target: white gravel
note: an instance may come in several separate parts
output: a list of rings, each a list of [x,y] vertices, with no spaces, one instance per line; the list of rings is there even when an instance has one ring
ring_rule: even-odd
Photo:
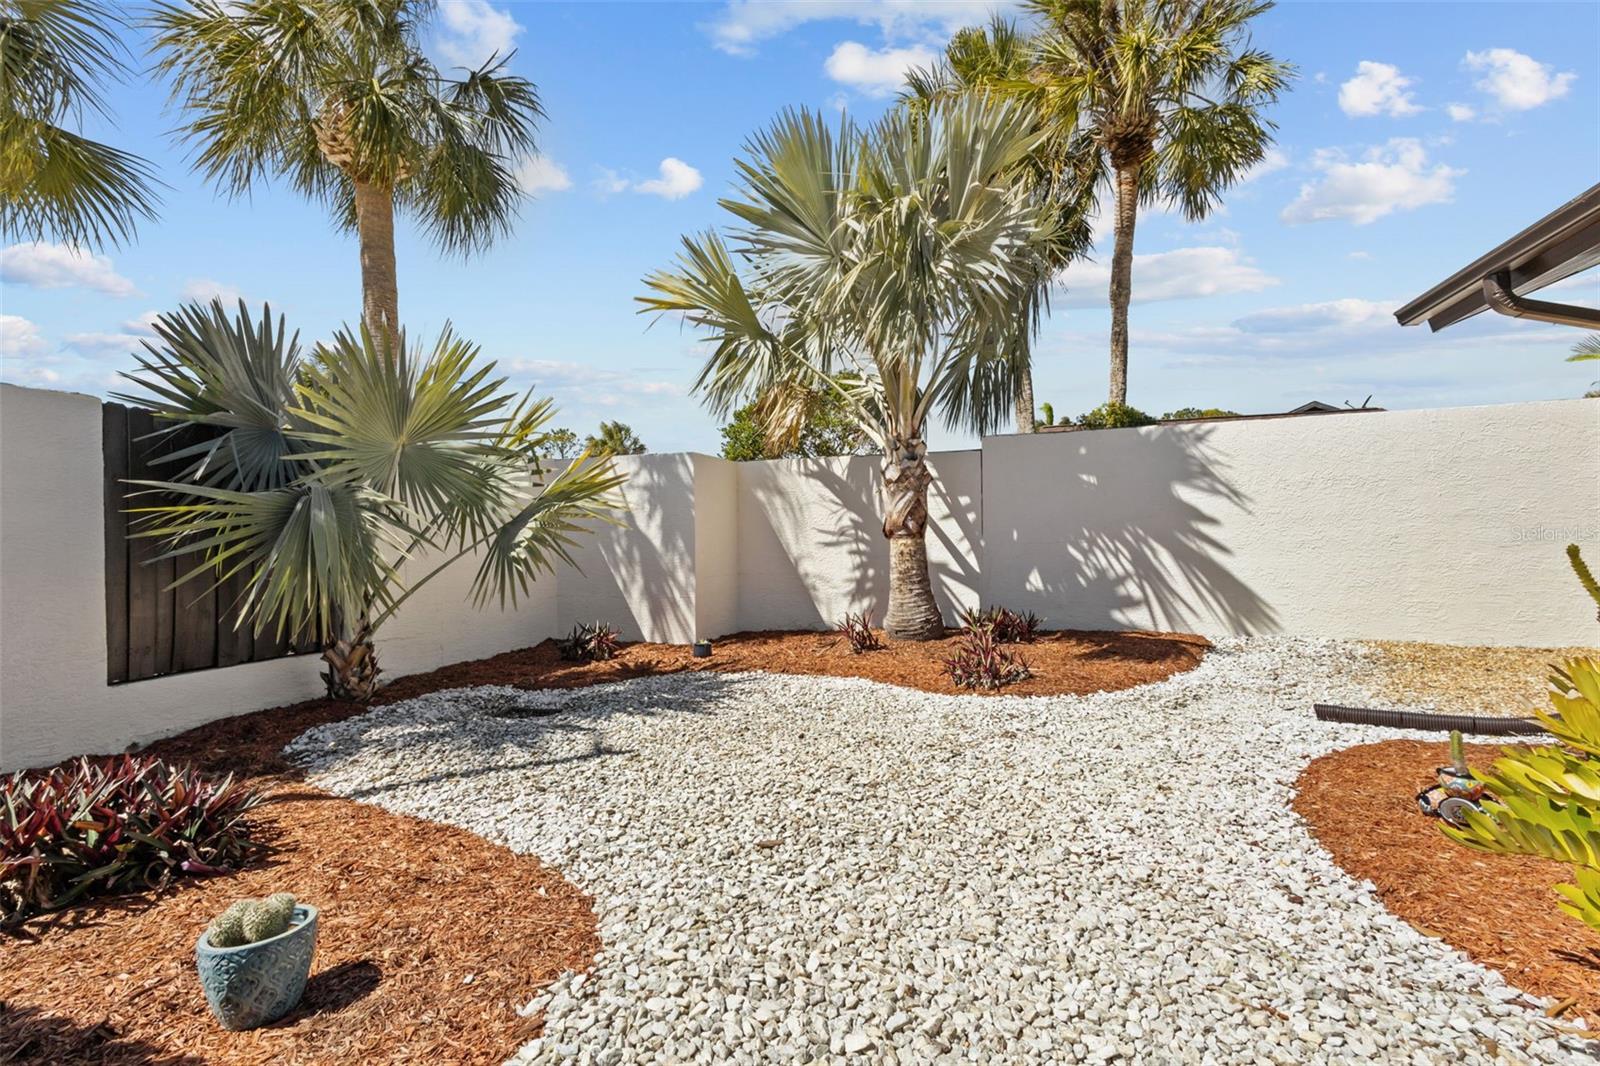
[[[857,680],[749,674],[668,676],[559,693],[483,688],[436,693],[309,731],[288,748],[318,786],[395,810],[455,824],[552,863],[594,896],[604,944],[594,971],[530,993],[526,1011],[546,1011],[545,1035],[518,1052],[516,1062],[869,1062],[1404,1063],[1591,1062],[1582,1043],[1524,1006],[1499,976],[1407,926],[1329,860],[1287,806],[1294,777],[1313,755],[1393,733],[1314,722],[1312,701],[1362,703],[1363,650],[1348,643],[1262,638],[1221,642],[1197,669],[1153,686],[1086,697],[984,698],[938,696]],[[563,708],[553,717],[498,717],[506,706]]]

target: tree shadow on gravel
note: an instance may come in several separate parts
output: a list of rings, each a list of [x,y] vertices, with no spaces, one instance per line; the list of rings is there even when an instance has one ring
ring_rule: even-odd
[[[472,714],[406,723],[404,745],[425,750],[437,744],[455,751],[459,768],[431,769],[427,757],[419,758],[416,775],[395,776],[343,794],[351,799],[367,800],[406,788],[631,755],[636,750],[609,744],[605,727],[615,717],[655,719],[715,714],[709,705],[734,695],[752,681],[713,672],[673,674],[672,692],[650,683],[631,686],[627,693],[609,693],[603,702],[585,698],[581,691],[532,690],[504,701],[469,689],[449,698],[474,705]],[[358,757],[362,751],[394,745],[395,738],[381,735],[394,730],[397,723],[380,713],[369,718],[352,720],[343,725],[338,750]],[[520,707],[539,712],[526,715],[510,714]]]

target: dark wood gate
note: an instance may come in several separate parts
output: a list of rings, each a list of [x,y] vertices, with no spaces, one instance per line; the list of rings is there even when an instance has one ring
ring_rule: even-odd
[[[256,636],[248,625],[236,626],[237,605],[245,583],[237,576],[209,592],[210,579],[198,577],[176,589],[168,588],[186,559],[155,560],[163,551],[154,539],[129,539],[129,506],[140,506],[141,500],[127,501],[128,480],[172,480],[174,465],[151,466],[149,453],[153,442],[145,438],[157,428],[150,412],[114,403],[103,404],[103,431],[108,683],[115,684],[192,671],[272,659],[318,649],[313,642],[277,641],[270,632]]]

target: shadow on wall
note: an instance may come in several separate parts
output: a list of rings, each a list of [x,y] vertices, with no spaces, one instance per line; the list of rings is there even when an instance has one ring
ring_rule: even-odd
[[[881,622],[888,600],[888,543],[881,533],[881,460],[873,455],[845,459],[789,460],[741,464],[740,552],[739,573],[742,629],[831,629],[847,611],[869,610]],[[976,453],[952,453],[933,458],[936,479],[929,492],[930,524],[927,536],[931,580],[939,607],[949,622],[973,599],[978,580],[975,547],[979,543],[977,500],[952,489],[938,476],[941,461],[957,488],[976,483]]]
[[[1051,471],[1047,481],[1035,482],[1029,472],[1011,472],[1012,491],[1021,495],[1008,506],[986,510],[987,560],[992,571],[990,587],[997,599],[1011,606],[1038,610],[1053,626],[1092,629],[1143,627],[1163,630],[1249,633],[1278,630],[1277,611],[1229,568],[1233,551],[1213,534],[1223,523],[1212,512],[1229,506],[1250,514],[1251,500],[1229,482],[1226,465],[1208,445],[1211,429],[1188,427],[1083,432],[1069,435],[1043,463],[1044,453],[1035,451],[1030,466]],[[1010,453],[1020,459],[1035,447],[1056,441],[1019,442]],[[999,495],[995,480],[986,469],[985,492]],[[1009,567],[998,556],[1002,550],[1010,556]],[[1042,520],[1017,521],[1024,513]]]
[[[877,462],[850,460],[841,468],[829,461],[797,460],[750,469],[759,520],[766,526],[759,536],[777,547],[783,557],[759,564],[741,557],[741,593],[751,592],[762,608],[756,629],[830,627],[845,611],[871,609],[881,618],[887,603],[887,548],[877,516]],[[741,531],[741,548],[753,542]]]
[[[622,490],[629,509],[620,515],[621,527],[603,526],[573,554],[584,584],[581,611],[561,609],[562,624],[599,618],[620,626],[625,639],[647,639],[682,644],[694,639],[695,568],[692,458],[686,454],[617,460],[629,477]]]

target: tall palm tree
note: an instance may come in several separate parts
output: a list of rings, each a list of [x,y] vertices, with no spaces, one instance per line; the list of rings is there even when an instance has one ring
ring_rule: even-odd
[[[1573,345],[1567,361],[1574,362],[1600,360],[1600,333],[1592,333],[1586,335]],[[1585,398],[1593,398],[1600,397],[1600,382],[1595,382],[1593,387],[1585,394]]]
[[[1269,0],[1028,0],[1027,6],[1043,26],[1030,79],[1042,88],[1045,108],[1091,134],[1089,159],[1078,170],[1097,187],[1108,181],[1114,193],[1114,244],[1109,287],[1111,316],[1109,401],[1127,403],[1128,318],[1135,225],[1140,203],[1173,202],[1191,222],[1208,216],[1225,190],[1265,156],[1275,126],[1263,113],[1291,83],[1293,67],[1250,45],[1249,21],[1274,6]]]
[[[93,0],[0,0],[0,233],[8,239],[57,240],[72,244],[103,245],[133,238],[137,220],[155,217],[152,168],[138,157],[74,133],[64,124],[88,111],[109,115],[98,86],[121,78],[127,55],[115,32],[122,21],[112,9]]]
[[[642,454],[647,450],[645,444],[639,439],[630,426],[619,421],[602,421],[599,426],[598,433],[589,435],[585,438],[585,447],[592,454],[606,456],[616,456]]]
[[[933,596],[926,552],[928,470],[925,433],[930,416],[983,433],[1003,421],[1013,400],[1015,360],[1028,346],[1016,308],[1034,290],[1044,246],[1054,238],[1053,217],[1009,177],[1038,143],[1033,118],[1021,104],[972,96],[931,107],[924,117],[898,109],[864,132],[843,118],[836,134],[813,112],[788,112],[751,140],[736,166],[742,182],[735,196],[721,203],[741,223],[726,233],[687,237],[676,266],[646,278],[645,311],[680,313],[715,345],[695,387],[719,417],[752,400],[762,401],[776,436],[794,423],[781,411],[786,402],[801,403],[817,386],[834,390],[884,455],[882,483],[883,531],[890,543],[890,587],[885,629],[902,640],[941,636],[944,624]]]
[[[329,697],[367,700],[378,685],[375,633],[417,588],[466,555],[480,557],[472,594],[480,605],[492,596],[511,605],[556,558],[571,562],[568,549],[590,521],[607,519],[620,478],[607,463],[578,458],[550,477],[539,460],[552,404],[506,393],[491,364],[476,366],[477,348],[445,331],[430,348],[345,330],[307,356],[266,307],[255,324],[242,301],[234,318],[216,301],[159,317],[137,370],[125,375],[144,392],[118,397],[153,411],[167,446],[156,461],[175,469],[171,480],[137,482],[136,504],[136,536],[159,539],[181,569],[176,585],[203,580],[211,589],[240,574],[246,589],[235,607],[241,624],[322,641]],[[421,555],[431,570],[407,583],[401,565]],[[195,424],[213,428],[198,444],[180,431]]]
[[[1056,240],[1046,256],[1042,275],[1033,298],[1018,306],[1018,313],[1034,321],[1046,307],[1052,280],[1074,259],[1087,253],[1091,240],[1090,216],[1095,204],[1094,175],[1080,173],[1089,158],[1087,135],[1072,118],[1050,110],[1043,88],[1032,79],[1036,53],[1033,40],[1012,21],[996,15],[987,27],[969,27],[955,33],[942,56],[930,67],[910,70],[902,102],[919,112],[935,101],[947,100],[963,93],[982,92],[1011,96],[1032,107],[1041,139],[1019,169],[1016,179],[1026,184],[1036,198],[1057,210]],[[1019,365],[1015,402],[1016,431],[1029,434],[1035,430],[1035,404],[1030,363]]]
[[[412,216],[445,253],[466,255],[482,249],[510,229],[523,195],[513,172],[516,157],[533,149],[536,123],[544,115],[533,83],[506,71],[506,58],[494,57],[457,77],[444,75],[423,53],[419,39],[433,6],[425,0],[194,0],[158,4],[151,18],[160,70],[173,78],[173,97],[186,116],[181,133],[197,148],[196,167],[236,195],[271,177],[283,177],[300,193],[327,206],[340,226],[359,236],[363,321],[375,332],[392,338],[400,330],[393,227],[397,209]]]

